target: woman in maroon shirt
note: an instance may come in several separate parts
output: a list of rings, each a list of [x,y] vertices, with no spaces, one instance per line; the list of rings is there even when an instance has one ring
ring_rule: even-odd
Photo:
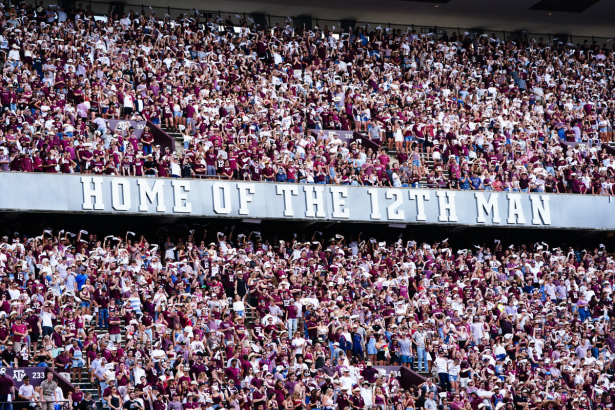
[[[47,173],[57,173],[56,167],[58,163],[58,162],[55,157],[55,154],[52,150],[48,155],[43,161],[42,166],[44,172]]]
[[[528,192],[529,190],[529,182],[530,182],[526,171],[523,171],[521,174],[519,181],[519,185],[522,192]]]
[[[69,152],[64,152],[60,160],[60,172],[63,173],[72,173],[74,168],[77,164],[73,161],[71,160]]]

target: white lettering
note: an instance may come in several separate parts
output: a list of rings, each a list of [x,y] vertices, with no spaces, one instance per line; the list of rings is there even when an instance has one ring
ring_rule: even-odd
[[[226,214],[230,213],[231,209],[231,202],[230,187],[227,183],[217,182],[212,185],[213,193],[213,208],[215,213],[220,214]],[[219,191],[223,191],[221,196]]]
[[[148,205],[148,201],[152,203],[156,200],[157,202],[156,212],[166,212],[166,207],[164,204],[164,180],[155,180],[154,186],[151,189],[146,179],[138,179],[137,182],[139,186],[139,194],[140,200],[139,211],[143,212],[147,212],[149,208]]]
[[[373,188],[368,190],[368,194],[370,195],[371,207],[372,211],[370,215],[371,220],[372,219],[379,220],[381,219],[381,215],[379,211],[378,193],[378,189]]]
[[[248,193],[253,195],[255,192],[255,184],[238,183],[237,188],[239,192],[239,215],[249,215],[248,202],[252,202],[252,197],[247,195]]]
[[[324,186],[304,186],[305,197],[306,201],[306,217],[313,217],[324,218],[326,215],[324,209],[324,196],[323,194],[324,190]],[[313,209],[316,208],[316,211]]]
[[[345,201],[340,198],[348,198],[348,191],[346,187],[334,186],[329,188],[332,195],[332,209],[333,207],[332,216],[334,218],[342,218],[346,219],[350,218],[350,214],[349,209],[344,209]]]
[[[525,224],[526,222],[523,212],[521,201],[521,194],[506,194],[509,202],[509,210],[507,222],[509,224]]]
[[[489,201],[486,200],[484,194],[479,192],[475,192],[475,196],[477,204],[477,223],[486,223],[485,213],[492,216],[492,222],[498,224],[502,221],[499,215],[498,198],[498,194],[496,193],[490,194]]]
[[[532,224],[537,225],[541,224],[541,218],[544,225],[551,225],[551,219],[549,202],[550,198],[548,195],[530,195],[530,199],[532,203],[532,216],[533,214]]]
[[[425,221],[426,219],[424,201],[430,201],[430,191],[413,190],[409,190],[409,196],[410,200],[417,200],[417,214],[416,221]]]
[[[130,183],[127,179],[123,178],[113,178],[111,182],[112,202],[112,206],[115,210],[122,211],[126,211],[130,210],[131,206]],[[120,192],[120,185],[121,187],[121,195]]]
[[[446,191],[439,191],[435,194],[438,196],[440,213],[439,217],[439,221],[444,222],[457,222],[458,218],[456,214],[455,197],[455,193]],[[447,210],[449,215],[447,217]],[[448,201],[445,199],[448,198]]]
[[[289,185],[276,185],[276,195],[283,195],[284,199],[284,216],[289,217],[294,217],[294,212],[292,202],[292,196],[298,196],[298,191],[297,186]]]
[[[173,211],[179,213],[192,213],[192,204],[189,202],[184,203],[183,201],[187,201],[188,197],[186,193],[190,191],[190,180],[178,180],[174,179],[172,182],[174,189],[174,204]]]
[[[403,197],[400,190],[388,189],[385,194],[386,199],[391,199],[395,198],[395,200],[392,204],[387,207],[387,214],[389,220],[404,220],[405,216],[404,210],[397,210],[403,203]]]
[[[103,201],[102,185],[103,179],[102,177],[81,177],[81,181],[83,189],[84,201],[82,207],[85,210],[104,210],[105,208]],[[94,184],[94,188],[92,190],[91,186],[92,182]],[[92,203],[92,198],[96,199],[95,200],[95,204]]]

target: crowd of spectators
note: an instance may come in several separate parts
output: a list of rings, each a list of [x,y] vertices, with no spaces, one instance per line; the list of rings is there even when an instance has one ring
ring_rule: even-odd
[[[612,409],[614,395],[613,258],[603,245],[595,249],[554,248],[544,243],[461,245],[453,249],[447,240],[430,244],[409,240],[383,241],[373,238],[323,237],[322,233],[282,239],[269,232],[208,232],[200,226],[154,244],[130,232],[123,237],[46,230],[34,238],[16,232],[0,239],[0,402],[13,394],[5,379],[5,367],[49,366],[79,383],[83,367],[109,409],[302,410],[457,410]],[[0,90],[0,171],[48,172],[167,177],[206,177],[266,181],[389,186],[439,186],[444,188],[613,195],[615,159],[607,144],[612,142],[614,54],[611,45],[563,43],[446,32],[437,36],[365,25],[349,30],[326,26],[309,29],[292,23],[267,29],[245,20],[202,17],[196,10],[174,20],[149,12],[99,18],[79,4],[69,9],[8,3],[0,5],[0,51],[4,54]],[[156,146],[149,128],[138,137],[135,130],[109,127],[108,119],[145,120],[183,136],[182,151]],[[59,400],[54,380],[36,387],[20,389],[13,397],[52,410]],[[426,382],[405,387],[385,366],[403,366],[428,374]],[[73,409],[95,410],[92,395],[77,388],[67,396]],[[375,150],[341,139],[334,131],[357,131],[381,146]]]
[[[131,231],[121,236],[47,229],[40,236],[32,238],[17,232],[0,239],[0,337],[2,367],[49,366],[76,383],[85,369],[109,409],[302,410],[462,410],[607,409],[612,408],[615,342],[613,319],[613,257],[602,244],[594,249],[555,248],[545,243],[509,244],[496,242],[452,248],[447,239],[431,244],[407,240],[382,241],[372,238],[297,234],[285,240],[265,232],[235,232],[234,227],[212,234],[199,225],[160,232],[153,242]],[[53,376],[38,390],[19,389],[19,399],[52,407]],[[406,384],[390,371],[403,366],[426,374],[425,383]],[[78,388],[68,394],[71,408],[91,410],[95,399]],[[4,370],[0,369],[0,394],[4,394]]]
[[[569,43],[470,33],[417,34],[416,30],[391,29],[366,25],[344,30],[339,26],[306,28],[291,21],[266,28],[240,16],[204,17],[196,9],[175,19],[147,10],[99,18],[79,4],[68,9],[22,4],[2,4],[0,46],[4,59],[0,97],[3,106],[0,143],[0,171],[11,171],[223,178],[314,183],[401,186],[437,186],[450,188],[613,195],[614,157],[605,143],[613,141],[613,43]],[[156,146],[149,130],[137,137],[133,130],[110,128],[107,119],[147,120],[170,131],[182,133],[184,149],[177,152]],[[331,130],[357,130],[390,152],[363,147],[359,140],[343,140]]]

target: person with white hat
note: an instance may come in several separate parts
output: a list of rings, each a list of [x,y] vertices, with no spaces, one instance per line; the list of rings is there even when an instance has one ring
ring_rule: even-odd
[[[21,60],[21,56],[20,49],[19,45],[15,43],[11,47],[11,49],[8,54],[7,58],[10,59],[17,61]]]

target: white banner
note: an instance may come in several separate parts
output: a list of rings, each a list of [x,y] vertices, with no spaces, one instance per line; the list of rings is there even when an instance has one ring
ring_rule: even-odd
[[[122,177],[13,173],[0,173],[0,185],[2,192],[0,199],[0,211],[29,211],[134,214],[232,218],[321,220],[326,221],[378,222],[404,224],[438,224],[484,226],[537,227],[597,229],[615,229],[615,202],[604,196],[484,191],[460,191],[429,189],[389,188],[309,184],[270,183],[239,181]]]

